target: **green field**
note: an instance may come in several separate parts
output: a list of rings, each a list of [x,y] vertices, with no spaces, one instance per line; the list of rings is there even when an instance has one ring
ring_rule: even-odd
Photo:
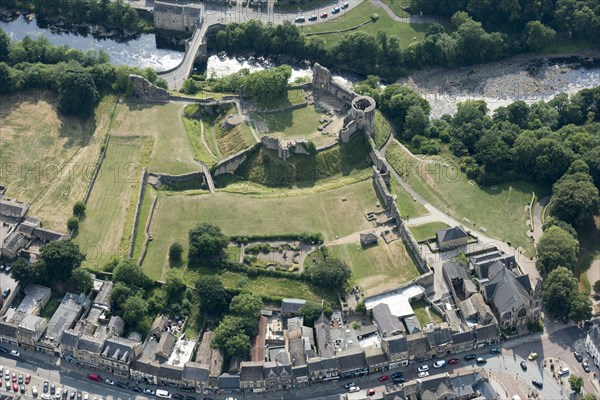
[[[418,202],[414,201],[412,197],[401,187],[397,180],[392,177],[390,180],[390,192],[394,195],[396,195],[396,203],[402,216],[406,219],[414,218],[428,214],[427,209],[423,205]]]
[[[531,239],[526,234],[527,229],[526,222],[530,217],[524,208],[531,202],[533,190],[541,198],[548,190],[539,185],[521,181],[501,184],[490,187],[480,187],[474,182],[470,182],[465,175],[449,161],[426,161],[414,159],[394,140],[387,150],[386,156],[391,165],[409,182],[414,190],[442,211],[448,213],[458,221],[462,221],[467,229],[476,229],[485,228],[485,234],[500,240],[509,241],[513,246],[526,248],[532,245]],[[470,222],[462,220],[466,217]]]
[[[417,242],[420,242],[429,239],[436,238],[436,231],[444,229],[448,227],[447,223],[439,222],[432,222],[421,225],[408,227],[410,230],[414,237]]]
[[[315,110],[313,104],[303,108],[272,113],[252,113],[251,117],[255,122],[257,128],[262,125],[266,127],[266,132],[261,133],[283,139],[299,139],[303,138],[312,141],[317,146],[328,144],[335,140],[335,135],[333,132],[328,135],[322,133],[317,130],[320,124],[319,121],[323,115]],[[324,131],[328,131],[327,127]]]
[[[81,222],[76,241],[87,256],[84,266],[93,269],[99,269],[113,257],[119,257],[124,255],[121,243],[123,237],[130,235],[132,225],[126,223],[135,210],[135,201],[140,180],[140,152],[145,140],[139,137],[126,137],[112,136],[107,149],[106,155],[86,208],[86,218]],[[132,209],[132,198],[134,204]]]
[[[380,31],[384,31],[390,35],[397,36],[402,47],[408,46],[413,40],[422,40],[429,24],[419,24],[398,22],[389,17],[385,11],[373,5],[370,2],[366,1],[346,13],[342,13],[340,16],[325,23],[320,23],[302,27],[303,33],[312,33],[336,31],[352,27],[360,24],[370,19],[370,16],[375,13],[379,15],[379,19],[373,23],[369,23],[362,27],[357,31],[369,33],[375,35]],[[326,40],[328,46],[332,46],[340,41],[344,35],[349,32],[325,34],[321,36]]]
[[[359,285],[365,290],[367,295],[373,295],[392,288],[416,278],[419,273],[407,249],[402,240],[397,240],[387,245],[381,237],[377,245],[364,248],[357,243],[330,247],[330,254],[347,262],[352,271],[352,279],[354,283]]]
[[[183,110],[186,104],[182,103],[154,104],[153,105],[132,103],[124,103],[118,105],[111,131],[113,135],[126,136],[145,136],[154,138],[154,142],[148,167],[150,172],[158,172],[172,174],[180,174],[199,170],[199,166],[194,160],[194,154],[182,118]]]
[[[108,128],[115,98],[111,96],[104,97],[97,106],[93,116],[86,120],[60,115],[56,109],[56,97],[51,93],[40,90],[20,92],[17,96],[0,96],[0,183],[9,187],[5,196],[32,203],[28,214],[41,219],[45,227],[63,232],[67,232],[66,221],[71,216],[73,203],[83,198],[97,159],[104,136]]]
[[[330,190],[320,191],[316,188],[277,191],[271,194],[254,195],[229,193],[221,191],[211,195],[159,191],[157,209],[151,231],[153,236],[143,267],[152,278],[165,278],[168,265],[168,248],[172,242],[178,241],[184,245],[184,254],[187,254],[187,239],[188,231],[198,224],[204,222],[209,222],[218,226],[228,235],[281,234],[307,232],[321,232],[326,240],[349,234],[355,231],[366,229],[371,226],[364,216],[365,211],[374,210],[377,201],[370,178],[361,182]]]

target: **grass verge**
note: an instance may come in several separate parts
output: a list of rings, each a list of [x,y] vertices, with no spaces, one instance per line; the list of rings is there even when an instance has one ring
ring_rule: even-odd
[[[437,237],[436,236],[436,231],[444,229],[448,227],[447,223],[439,222],[432,222],[421,225],[415,226],[409,228],[415,239],[418,242]]]

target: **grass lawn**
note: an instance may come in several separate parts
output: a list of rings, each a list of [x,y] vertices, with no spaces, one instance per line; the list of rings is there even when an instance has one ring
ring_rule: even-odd
[[[114,98],[110,96],[102,98],[93,116],[85,120],[73,117],[62,116],[56,110],[56,96],[49,92],[39,90],[21,92],[17,95],[0,97],[0,183],[9,187],[5,196],[32,203],[29,214],[42,220],[45,227],[66,232],[66,221],[71,216],[73,203],[83,198],[110,121],[110,116],[114,106]]]
[[[252,113],[251,117],[261,133],[285,139],[291,139],[304,138],[313,141],[317,147],[323,145],[330,143],[335,140],[335,136],[325,135],[317,130],[320,124],[319,121],[323,115],[315,110],[314,104],[309,106],[294,110],[289,110],[273,113]]]
[[[144,241],[145,241],[145,228],[148,221],[149,215],[153,200],[156,196],[156,191],[151,185],[147,185],[142,203],[135,244],[133,258],[137,260],[140,254],[141,249]]]
[[[416,40],[422,40],[429,24],[419,24],[398,22],[389,17],[385,11],[373,5],[370,2],[366,1],[348,12],[342,12],[340,16],[325,23],[314,24],[307,26],[301,28],[304,33],[313,33],[335,31],[344,29],[358,25],[370,19],[370,16],[374,13],[378,14],[379,18],[376,22],[367,24],[360,29],[360,31],[375,35],[380,31],[384,31],[390,35],[394,35],[398,37],[401,46],[406,48],[416,37]],[[326,34],[321,36],[326,40],[327,46],[331,47],[342,39],[348,32],[339,33]]]
[[[479,229],[483,226],[486,230],[485,234],[500,240],[510,241],[513,246],[526,248],[531,245],[531,239],[526,236],[527,229],[526,222],[529,218],[526,208],[530,203],[533,190],[539,198],[546,194],[548,189],[536,184],[520,181],[501,184],[490,187],[480,187],[474,182],[468,180],[465,174],[448,162],[442,161],[425,161],[412,158],[395,140],[388,148],[386,155],[390,163],[404,178],[408,180],[414,190],[442,211],[448,213],[456,219],[463,222],[468,229]],[[470,222],[464,221],[466,217]]]
[[[194,160],[194,154],[182,118],[183,110],[186,104],[182,103],[155,104],[151,105],[132,103],[119,104],[111,130],[113,136],[144,136],[153,138],[154,142],[148,167],[150,172],[159,172],[173,174],[179,174],[196,171],[200,168]]]
[[[411,305],[416,316],[422,326],[429,322],[439,323],[443,322],[439,315],[430,309],[429,305],[423,300],[419,300],[415,302],[412,302]]]
[[[410,6],[410,2],[406,0],[382,0],[395,14],[401,17],[407,17],[410,15],[402,8]]]
[[[422,205],[418,202],[414,201],[412,197],[404,190],[396,180],[392,177],[390,181],[390,192],[394,195],[396,195],[396,202],[400,212],[403,217],[414,218],[425,215],[428,213],[427,209]]]
[[[418,242],[437,237],[436,236],[436,231],[444,229],[448,227],[447,223],[439,222],[432,222],[421,225],[415,226],[409,228],[415,239]]]
[[[143,266],[150,276],[155,279],[166,277],[168,262],[168,248],[172,242],[179,241],[184,247],[184,255],[187,254],[187,236],[190,229],[203,222],[209,222],[218,226],[228,235],[269,234],[278,234],[308,232],[321,232],[327,240],[346,235],[355,231],[366,229],[371,226],[364,216],[364,211],[373,210],[377,201],[371,181],[369,178],[361,182],[330,190],[321,191],[317,188],[288,190],[281,190],[268,194],[238,194],[219,191],[212,195],[197,195],[186,193],[167,192],[159,191],[157,209],[151,230],[153,236]]]
[[[379,110],[376,110],[375,129],[374,138],[374,142],[377,148],[377,149],[381,149],[392,133],[392,128],[387,120]]]
[[[121,137],[115,136],[110,139],[106,155],[86,208],[86,217],[80,224],[79,233],[75,239],[87,257],[84,266],[91,269],[100,269],[113,257],[122,256],[121,240],[124,235],[129,235],[131,231],[131,224],[126,224],[129,214],[135,213],[135,202],[131,211],[132,198],[137,197],[137,189],[139,185],[140,171],[139,167],[140,157],[140,152],[145,139],[138,137]]]
[[[368,295],[377,294],[411,280],[420,275],[404,243],[400,240],[386,244],[384,240],[380,238],[377,245],[364,248],[357,243],[336,246],[330,249],[333,256],[346,261],[351,268],[353,281],[364,289]],[[309,262],[311,257],[306,257]]]

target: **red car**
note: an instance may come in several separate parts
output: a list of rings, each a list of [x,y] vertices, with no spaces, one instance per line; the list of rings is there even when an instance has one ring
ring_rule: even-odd
[[[323,13],[319,16],[323,19],[328,17],[328,14],[326,13]]]
[[[448,359],[448,364],[453,365],[457,364],[459,363],[459,359],[457,358],[453,358],[449,360]]]
[[[376,394],[376,392],[374,388],[370,388],[372,389],[368,389],[367,394],[368,396],[372,396]]]
[[[385,375],[382,376],[378,378],[379,382],[383,382],[389,379],[389,376]]]
[[[17,382],[17,377],[16,373],[13,372],[12,375],[12,382],[15,383]]]
[[[18,392],[19,391],[19,387],[17,383],[13,383],[12,387],[14,392]]]
[[[25,384],[29,384],[31,379],[31,375],[29,374],[28,373],[25,377]]]

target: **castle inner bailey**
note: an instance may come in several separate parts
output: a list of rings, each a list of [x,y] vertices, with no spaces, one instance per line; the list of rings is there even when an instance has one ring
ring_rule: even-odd
[[[309,155],[308,147],[309,145],[307,140],[301,139],[285,140],[271,136],[263,135],[261,138],[261,145],[265,148],[277,151],[278,157],[285,161],[293,154],[298,154]]]

